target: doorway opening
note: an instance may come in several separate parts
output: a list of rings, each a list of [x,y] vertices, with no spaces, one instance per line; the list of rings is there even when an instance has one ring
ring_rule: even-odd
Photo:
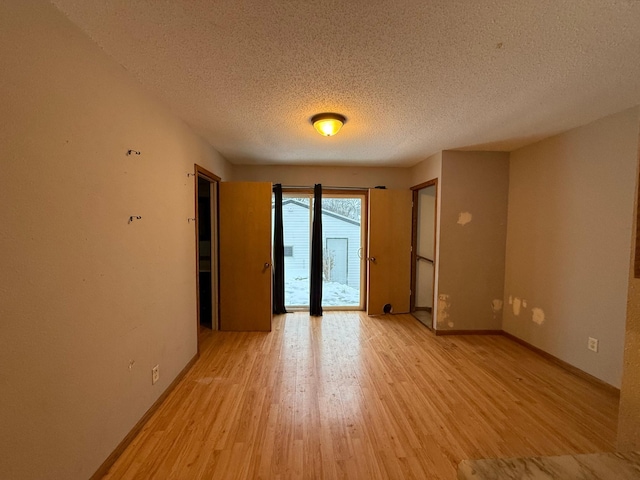
[[[218,195],[218,184],[220,177],[195,164],[195,181],[196,239],[197,273],[196,277],[197,297],[197,326],[198,338],[211,331],[219,329],[218,314]]]
[[[436,235],[437,215],[437,193],[438,183],[436,178],[428,182],[412,187],[413,201],[412,254],[411,297],[410,311],[418,320],[429,328],[433,330],[433,316],[435,289],[436,273],[435,256],[437,239]]]
[[[365,267],[363,253],[365,238],[365,226],[363,219],[366,206],[366,193],[348,193],[323,191],[322,205],[323,243],[323,294],[322,305],[324,310],[364,310],[364,295]],[[293,191],[284,190],[283,195],[283,219],[285,266],[285,305],[288,310],[305,310],[309,308],[310,294],[310,261],[313,214],[313,196],[311,192],[297,190]]]

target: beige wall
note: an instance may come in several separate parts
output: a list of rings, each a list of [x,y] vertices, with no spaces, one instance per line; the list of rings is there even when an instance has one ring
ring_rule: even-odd
[[[502,318],[501,305],[503,293],[507,203],[509,172],[509,154],[497,152],[472,152],[444,151],[442,161],[439,255],[439,271],[436,328],[440,330],[500,330]]]
[[[194,226],[186,221],[194,215],[194,179],[186,176],[196,162],[226,178],[231,166],[150,96],[116,64],[49,3],[26,0],[0,4],[0,193],[0,399],[0,479],[88,479],[196,353],[195,247]],[[151,386],[151,367],[160,364],[160,381]],[[141,156],[125,156],[127,149],[141,150]],[[130,215],[142,215],[142,219],[126,224]]]
[[[635,236],[638,205],[636,200],[634,220],[633,237],[631,252],[629,284],[627,302],[626,329],[619,417],[618,436],[618,450],[623,451],[640,451],[640,279],[634,278],[633,263],[635,252]],[[640,164],[640,143],[639,141],[638,160]],[[636,199],[638,186],[636,184]]]
[[[627,297],[629,262],[638,141],[638,108],[616,114],[513,152],[511,156],[507,249],[506,253],[504,330],[615,386],[620,386]],[[599,339],[599,353],[587,349],[588,336]]]
[[[320,182],[323,186],[352,187],[362,187],[371,188],[377,186],[385,186],[390,189],[407,188],[409,181],[409,170],[405,168],[357,167],[290,166],[264,166],[236,165],[234,168],[233,181],[265,181],[292,186],[311,186]]]
[[[410,175],[408,187],[416,186],[431,180],[440,178],[442,171],[442,164],[443,152],[439,152],[431,156],[415,165],[409,169]]]

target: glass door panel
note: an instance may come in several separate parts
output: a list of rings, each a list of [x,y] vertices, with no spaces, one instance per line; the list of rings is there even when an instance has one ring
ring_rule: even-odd
[[[311,233],[311,211],[310,207],[312,200],[310,196],[301,196],[297,193],[295,197],[284,194],[283,199],[283,215],[285,258],[285,304],[287,308],[309,308],[310,296],[310,255]]]
[[[365,195],[323,194],[322,204],[323,242],[323,308],[336,309],[344,308],[363,309],[364,262],[362,258],[363,240],[362,212],[364,204]],[[310,296],[310,253],[313,210],[313,199],[311,194],[284,192],[283,197],[283,218],[285,265],[285,304],[288,309],[308,309]]]
[[[363,265],[362,256],[362,214],[363,198],[355,196],[335,195],[323,195],[323,282],[323,307],[355,307],[362,308],[362,269]]]

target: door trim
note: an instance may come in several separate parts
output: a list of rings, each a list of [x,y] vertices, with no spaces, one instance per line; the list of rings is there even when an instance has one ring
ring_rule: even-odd
[[[361,207],[360,233],[361,251],[359,255],[360,265],[360,297],[358,306],[323,306],[323,311],[367,311],[367,305],[368,271],[369,265],[367,260],[368,256],[368,245],[369,189],[332,187],[326,188],[323,187],[322,191],[323,197],[338,198],[342,197],[351,198],[360,198],[362,202]],[[283,195],[288,195],[290,199],[296,195],[313,197],[313,188],[291,187],[283,187]],[[308,307],[302,306],[287,306],[288,312],[301,312],[308,311]],[[309,234],[311,238],[312,213],[313,209],[310,208],[310,230]]]
[[[411,281],[410,312],[416,311],[415,305],[416,301],[417,251],[418,207],[419,191],[430,186],[435,186],[435,213],[434,220],[436,227],[434,230],[434,254],[433,283],[433,299],[432,316],[435,312],[435,306],[437,303],[435,296],[435,278],[436,268],[437,236],[438,210],[438,177],[414,186],[410,188],[412,192],[412,235],[411,242],[412,248]]]
[[[194,223],[195,243],[196,247],[195,252],[196,288],[196,324],[197,354],[199,357],[200,351],[200,343],[199,339],[200,327],[200,301],[199,256],[200,252],[199,241],[199,217],[198,194],[198,177],[203,178],[211,183],[219,183],[221,178],[208,170],[194,163],[194,205],[195,219]],[[219,259],[216,259],[216,271],[210,273],[218,277],[219,273]],[[216,222],[218,222],[218,217],[217,206],[218,202],[216,198],[216,210],[215,214]],[[219,279],[215,282],[219,290]],[[220,255],[217,247],[216,249],[216,255]],[[218,193],[218,188],[216,188],[216,196]],[[214,306],[219,310],[219,305]],[[218,226],[216,226],[216,231],[218,230]],[[219,320],[219,311],[217,317]]]

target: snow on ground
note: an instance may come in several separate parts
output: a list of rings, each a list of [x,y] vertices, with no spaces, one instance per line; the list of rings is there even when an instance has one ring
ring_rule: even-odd
[[[360,297],[359,290],[344,284],[323,281],[323,293],[322,306],[358,306],[360,303]],[[285,305],[290,306],[309,306],[310,291],[309,278],[297,277],[292,279],[287,278],[285,282]]]

